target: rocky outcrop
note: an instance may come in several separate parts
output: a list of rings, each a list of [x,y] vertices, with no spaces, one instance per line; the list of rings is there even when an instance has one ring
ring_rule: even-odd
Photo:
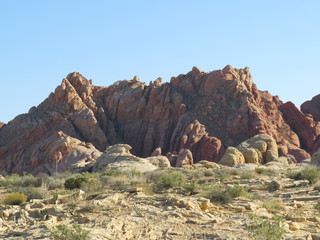
[[[316,96],[311,99],[313,100],[307,101],[301,105],[301,111],[306,114],[311,114],[313,117],[315,121],[320,121],[320,94]]]
[[[297,135],[299,139],[301,147],[307,151],[307,152],[312,153],[317,150],[315,144],[316,139],[320,132],[320,122],[315,121],[310,114],[305,114],[298,109],[293,103],[288,102],[278,107],[282,113],[286,122],[287,122]],[[305,153],[301,152],[302,155],[299,157],[295,156],[300,160],[307,158],[309,156]],[[298,147],[296,147],[296,151],[298,150]]]
[[[169,160],[176,161],[179,153],[185,149],[190,151],[194,163],[204,160],[219,162],[228,146],[235,146],[258,134],[264,133],[273,137],[277,144],[280,155],[292,155],[298,160],[309,157],[318,139],[318,130],[302,131],[303,127],[298,129],[286,114],[286,108],[280,100],[267,92],[259,91],[253,81],[248,68],[236,69],[228,65],[224,69],[210,72],[204,72],[195,67],[188,73],[173,77],[169,83],[165,83],[159,78],[147,85],[136,76],[131,80],[119,81],[108,87],[98,87],[78,73],[69,74],[49,97],[37,107],[31,108],[27,114],[20,115],[1,128],[0,135],[0,170],[7,172],[29,172],[36,173],[43,172],[50,173],[55,169],[63,169],[77,160],[86,165],[94,164],[94,158],[111,145],[122,143],[132,146],[132,153],[142,158],[160,154],[168,156]],[[64,137],[81,141],[73,145],[85,147],[74,153],[71,147],[53,151],[51,147],[61,142],[58,132]],[[318,124],[308,124],[312,130]],[[191,157],[188,158],[187,164],[191,163]],[[301,113],[297,118],[304,119]],[[312,131],[311,140],[308,138]],[[308,121],[301,121],[303,125]]]
[[[270,136],[266,134],[259,134],[245,141],[240,144],[235,148],[233,147],[229,147],[219,163],[224,164],[222,165],[232,166],[245,163],[251,163],[264,164],[278,159],[278,148],[276,143],[274,139]]]
[[[245,163],[245,159],[242,153],[236,148],[232,147],[228,147],[224,155],[219,163],[223,165],[231,166],[240,165],[238,164],[243,164]]]
[[[0,122],[0,128],[4,126],[5,124],[6,123]]]
[[[258,163],[263,164],[272,161],[276,160],[278,157],[278,150],[277,145],[274,139],[270,136],[266,134],[259,134],[250,139],[247,140],[238,145],[237,148],[243,155],[246,163]]]
[[[130,171],[146,172],[153,171],[160,167],[169,167],[170,165],[169,160],[165,157],[160,158],[158,157],[144,158],[140,158],[135,156],[130,153],[131,147],[125,144],[117,144],[107,148],[105,152],[98,158],[92,168],[92,172],[103,172],[107,170],[115,170],[123,172],[132,172]]]

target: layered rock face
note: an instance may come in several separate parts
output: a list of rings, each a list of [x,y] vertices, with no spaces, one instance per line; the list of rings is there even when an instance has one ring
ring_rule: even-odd
[[[162,83],[160,78],[152,82],[148,86],[137,77],[132,80],[119,81],[108,87],[98,87],[78,73],[70,73],[49,97],[37,107],[31,108],[28,114],[20,115],[0,129],[0,167],[3,171],[10,172],[52,173],[56,171],[62,171],[77,161],[90,164],[110,145],[124,143],[132,146],[132,153],[141,157],[156,156],[160,154],[167,155],[173,165],[182,165],[203,160],[219,162],[228,146],[235,146],[259,133],[266,133],[274,138],[278,146],[280,155],[293,155],[298,160],[311,156],[307,153],[311,149],[318,133],[313,127],[318,126],[316,121],[297,110],[296,114],[306,117],[310,121],[302,124],[310,125],[313,130],[304,132],[296,127],[285,114],[287,109],[281,101],[267,92],[258,91],[247,68],[237,69],[227,66],[222,70],[203,72],[195,67],[189,73],[172,78],[170,83]]]

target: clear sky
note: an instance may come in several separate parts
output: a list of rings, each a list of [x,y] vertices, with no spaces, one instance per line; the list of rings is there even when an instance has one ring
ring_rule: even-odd
[[[274,0],[231,0],[227,1],[205,0],[190,1],[186,0],[155,1],[147,0],[109,1],[55,0],[51,1],[35,0],[1,0],[0,5],[0,121],[7,122],[19,114],[27,112],[31,107],[40,104],[56,87],[68,73],[76,71],[93,80],[93,85],[108,86],[117,80],[132,79],[134,75],[138,75],[142,81],[148,82],[160,76],[165,81],[170,81],[171,76],[186,73],[196,66],[205,71],[220,69],[229,64],[237,68],[249,66],[255,82],[260,90],[267,90],[274,95],[278,95],[282,101],[292,101],[299,106],[303,102],[320,93],[319,75],[320,53],[320,1]]]

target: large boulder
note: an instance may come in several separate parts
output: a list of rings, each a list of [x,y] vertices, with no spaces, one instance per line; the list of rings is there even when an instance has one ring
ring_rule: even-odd
[[[278,159],[278,148],[274,138],[266,134],[259,134],[243,142],[237,146],[237,148],[243,155],[246,163],[258,163],[263,164]]]
[[[228,147],[224,155],[220,161],[219,163],[223,165],[232,166],[233,166],[245,163],[245,159],[242,153],[236,148],[232,147]]]
[[[121,172],[131,171],[148,172],[153,171],[160,167],[164,167],[168,166],[168,162],[164,159],[156,158],[158,159],[152,158],[146,159],[135,156],[130,153],[131,147],[125,144],[117,144],[107,148],[103,154],[98,158],[93,166],[92,171],[95,172],[103,172],[109,169],[114,170],[123,171]]]

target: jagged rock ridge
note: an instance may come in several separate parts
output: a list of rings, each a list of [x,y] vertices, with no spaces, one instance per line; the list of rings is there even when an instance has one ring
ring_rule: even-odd
[[[31,108],[28,114],[19,115],[0,129],[0,168],[6,172],[52,173],[65,170],[73,163],[81,161],[85,163],[94,161],[107,146],[119,143],[125,143],[132,146],[132,153],[144,157],[149,157],[157,148],[175,164],[180,154],[186,154],[185,148],[191,151],[193,163],[201,160],[220,161],[227,146],[235,146],[247,139],[261,133],[269,134],[276,140],[280,155],[293,155],[298,161],[311,156],[319,135],[319,122],[314,121],[311,115],[306,115],[289,104],[283,104],[279,99],[266,92],[259,91],[253,81],[248,68],[236,69],[227,65],[223,70],[204,72],[195,67],[189,73],[172,78],[170,83],[161,83],[161,77],[147,85],[137,77],[131,80],[119,81],[108,87],[98,87],[78,73],[70,73],[49,97],[37,107]],[[294,120],[287,114],[295,114]]]

